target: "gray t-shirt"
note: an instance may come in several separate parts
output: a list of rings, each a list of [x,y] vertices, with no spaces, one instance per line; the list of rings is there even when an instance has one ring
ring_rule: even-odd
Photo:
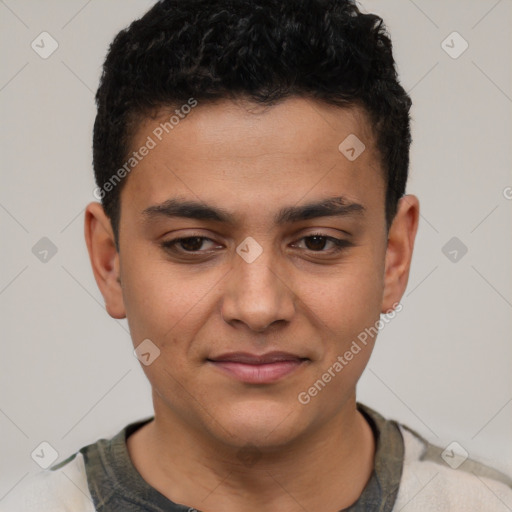
[[[79,450],[83,454],[89,487],[97,512],[137,512],[141,511],[162,512],[189,512],[190,508],[186,505],[174,503],[146,483],[131,462],[126,445],[127,437],[151,420],[151,418],[129,425],[110,440],[101,440]],[[359,407],[371,426],[376,440],[375,468],[368,483],[358,501],[346,510],[352,512],[372,510],[386,512],[391,511],[396,498],[401,477],[403,456],[403,441],[396,422],[386,421],[368,408],[360,405]]]

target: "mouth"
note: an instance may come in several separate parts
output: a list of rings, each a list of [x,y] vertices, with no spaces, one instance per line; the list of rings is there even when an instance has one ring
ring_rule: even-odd
[[[282,352],[273,352],[261,355],[238,352],[239,353],[230,353],[207,359],[207,362],[227,375],[243,382],[255,384],[265,384],[278,381],[289,375],[309,362],[309,358],[303,358],[293,354]]]

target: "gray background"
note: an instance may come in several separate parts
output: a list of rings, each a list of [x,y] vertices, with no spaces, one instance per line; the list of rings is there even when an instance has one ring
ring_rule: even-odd
[[[392,34],[401,80],[413,99],[413,142],[409,191],[420,197],[422,213],[411,277],[400,314],[381,332],[377,346],[359,386],[359,399],[387,416],[404,422],[441,447],[456,440],[470,455],[512,475],[512,347],[511,210],[512,206],[511,145],[511,1],[364,0],[364,9],[382,15]],[[1,498],[29,474],[40,470],[29,455],[44,440],[59,452],[58,461],[100,437],[110,437],[129,422],[152,414],[149,386],[133,353],[126,321],[115,321],[106,314],[90,268],[83,238],[83,210],[92,199],[91,136],[95,112],[94,98],[105,53],[114,35],[153,3],[149,0],[69,1],[0,0],[1,39],[0,102],[2,125],[0,212],[2,235],[0,294],[2,349],[0,361]],[[42,31],[48,31],[60,46],[48,59],[42,59],[30,46]],[[455,30],[470,44],[467,50],[454,60],[440,44]],[[45,236],[58,248],[41,262],[45,242],[31,249]],[[451,38],[452,53],[461,49],[460,40]],[[456,246],[441,250],[452,237],[457,237]],[[462,257],[461,244],[468,248]]]

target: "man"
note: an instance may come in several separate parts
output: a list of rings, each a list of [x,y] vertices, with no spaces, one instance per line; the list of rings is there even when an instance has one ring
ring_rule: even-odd
[[[132,423],[114,437],[89,445],[11,495],[2,510],[72,511],[333,511],[497,510],[512,501],[509,477],[468,459],[456,471],[443,462],[440,450],[411,430],[356,402],[356,385],[370,357],[383,314],[394,315],[407,284],[419,213],[418,198],[405,194],[411,140],[409,122],[410,99],[398,82],[390,42],[380,17],[360,13],[352,1],[279,0],[163,0],[116,37],[107,56],[97,97],[98,111],[94,131],[94,165],[99,203],[92,203],[86,209],[85,234],[94,275],[112,318],[127,318],[135,350],[153,389],[154,417]]]

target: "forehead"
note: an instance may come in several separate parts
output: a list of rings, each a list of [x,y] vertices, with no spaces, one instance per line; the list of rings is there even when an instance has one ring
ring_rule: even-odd
[[[236,101],[228,100],[218,100],[214,102],[197,102],[197,106],[192,109],[183,110],[189,114],[175,115],[181,111],[180,105],[161,109],[151,118],[141,119],[133,140],[133,146],[137,147],[150,134],[158,145],[165,145],[173,140],[180,145],[179,157],[186,154],[187,159],[194,156],[200,157],[206,155],[199,153],[198,149],[207,149],[209,156],[221,158],[243,158],[260,157],[263,149],[268,154],[287,154],[288,158],[296,156],[315,155],[325,151],[332,152],[347,135],[353,133],[363,140],[369,149],[373,149],[373,135],[367,114],[360,106],[338,107],[308,98],[292,97],[274,105],[263,105],[241,98]]]
[[[305,98],[290,98],[276,105],[264,106],[245,101],[236,102],[225,100],[197,105],[185,116],[178,117],[175,113],[179,106],[160,111],[159,115],[142,121],[132,141],[131,150],[136,151],[151,141],[152,149],[136,165],[130,175],[122,196],[122,204],[128,203],[142,212],[153,204],[160,204],[175,196],[203,201],[220,206],[232,205],[231,211],[239,210],[246,206],[263,215],[274,203],[295,204],[303,198],[304,202],[329,195],[344,196],[350,201],[359,203],[381,201],[385,187],[371,127],[364,111],[357,107],[341,108]]]

